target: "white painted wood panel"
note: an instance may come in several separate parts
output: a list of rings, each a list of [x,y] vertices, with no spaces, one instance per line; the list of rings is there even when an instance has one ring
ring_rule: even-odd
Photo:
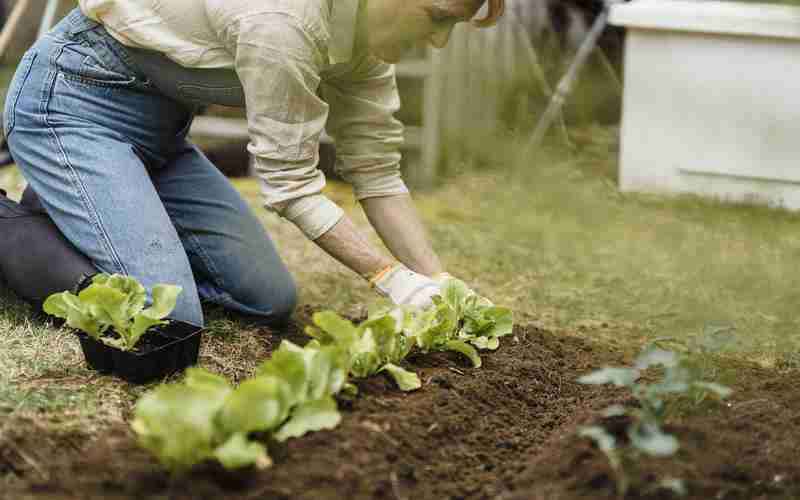
[[[747,20],[748,32],[722,33],[720,27],[731,20],[723,21],[735,6],[704,2],[690,3],[706,14],[681,25],[687,2],[660,1],[657,7],[644,9],[632,4],[615,7],[611,19],[629,24],[626,43],[625,80],[620,167],[620,188],[626,191],[693,193],[734,201],[751,201],[800,210],[800,91],[800,37],[770,36],[767,28],[777,26],[776,32],[787,35],[775,16],[764,16],[765,25],[753,29],[753,19]],[[785,13],[788,19],[797,19],[800,27],[800,8],[783,8],[774,11]],[[697,19],[712,19],[710,32],[703,31]],[[658,17],[656,29],[648,20],[649,14]],[[751,5],[740,5],[744,13],[753,13]],[[674,17],[670,17],[670,5],[675,6]],[[651,5],[651,0],[640,0],[640,4]],[[717,7],[720,16],[711,16]]]

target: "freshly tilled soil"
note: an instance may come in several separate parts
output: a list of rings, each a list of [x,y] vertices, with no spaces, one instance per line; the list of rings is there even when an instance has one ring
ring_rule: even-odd
[[[228,473],[209,463],[178,477],[169,477],[148,454],[137,447],[132,431],[121,425],[94,436],[56,435],[37,431],[35,424],[14,426],[0,438],[0,487],[0,497],[11,499],[42,498],[87,499],[401,499],[553,499],[616,498],[612,476],[605,460],[589,442],[574,437],[578,426],[597,422],[623,435],[624,421],[601,421],[597,411],[613,403],[630,403],[619,390],[576,384],[577,377],[604,365],[625,363],[621,355],[571,336],[559,336],[530,327],[517,327],[513,336],[505,338],[499,351],[483,354],[484,368],[473,370],[465,359],[455,354],[416,354],[407,363],[421,374],[423,389],[403,394],[382,376],[359,382],[360,395],[352,402],[340,401],[344,417],[338,429],[317,433],[270,448],[275,465],[267,471]],[[683,446],[676,459],[642,460],[629,498],[671,498],[668,493],[651,487],[660,479],[677,476],[687,480],[691,498],[712,499],[800,498],[800,463],[797,459],[800,440],[800,392],[793,378],[744,365],[741,370],[742,385],[728,403],[709,403],[670,424],[669,430],[677,434]]]

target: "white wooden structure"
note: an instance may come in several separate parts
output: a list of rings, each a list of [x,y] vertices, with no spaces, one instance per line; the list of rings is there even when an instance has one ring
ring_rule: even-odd
[[[800,8],[760,4],[658,0],[641,0],[612,8],[611,22],[627,28],[625,85],[621,145],[620,184],[622,190],[697,194],[733,201],[756,202],[796,210],[800,209],[800,73],[796,66],[800,56]]]

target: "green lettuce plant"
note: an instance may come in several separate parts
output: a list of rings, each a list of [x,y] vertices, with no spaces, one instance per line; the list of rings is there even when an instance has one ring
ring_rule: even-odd
[[[409,353],[414,345],[413,338],[406,335],[401,324],[393,314],[403,314],[399,308],[395,313],[390,311],[377,314],[357,326],[348,320],[331,311],[316,313],[313,317],[314,326],[308,326],[305,331],[320,345],[337,345],[349,354],[350,374],[356,378],[365,378],[385,371],[393,378],[402,391],[411,391],[421,387],[420,379],[416,374],[399,366]]]
[[[456,279],[448,279],[442,286],[441,294],[433,297],[433,304],[430,308],[417,312],[405,325],[411,332],[422,352],[450,350],[461,353],[468,357],[475,367],[480,367],[483,363],[476,349],[497,350],[500,337],[511,334],[513,330],[513,315],[511,309],[494,306],[488,299],[481,297],[467,287],[465,283]]]
[[[146,290],[135,278],[116,274],[112,275],[102,273],[93,277],[91,284],[77,295],[67,291],[49,296],[42,307],[46,313],[65,320],[68,326],[82,331],[91,337],[106,344],[125,351],[133,349],[144,334],[152,327],[167,324],[164,319],[174,310],[178,296],[183,289],[179,286],[163,284],[156,285],[152,292],[153,304],[145,309]],[[118,336],[108,336],[109,329]]]
[[[337,427],[341,419],[334,396],[343,390],[347,381],[349,363],[348,354],[337,346],[318,347],[311,345],[301,348],[288,341],[283,341],[278,350],[265,362],[259,367],[257,379],[269,379],[282,380],[288,384],[289,392],[285,401],[288,411],[284,419],[284,413],[280,413],[280,422],[273,432],[273,438],[280,441],[295,437],[301,437],[304,433]],[[269,428],[256,429],[263,431],[272,429],[271,423],[267,422]],[[236,411],[232,411],[223,415],[230,415]],[[248,404],[245,398],[244,405]]]
[[[224,378],[198,368],[190,368],[183,383],[163,385],[145,394],[136,404],[132,426],[141,445],[155,455],[164,466],[174,471],[180,471],[206,460],[216,460],[229,470],[252,466],[263,469],[272,465],[266,446],[253,436],[258,435],[279,441],[301,436],[309,432],[337,427],[341,419],[334,397],[345,386],[348,367],[348,355],[338,347],[301,348],[285,340],[270,359],[259,366],[256,376],[243,382],[236,389]]]
[[[706,391],[723,400],[733,392],[728,388],[719,384],[698,379],[695,372],[688,367],[685,358],[673,352],[651,345],[637,357],[633,367],[607,367],[579,378],[580,383],[594,385],[608,384],[628,389],[638,404],[632,407],[613,405],[602,411],[605,417],[627,416],[632,420],[626,431],[630,447],[619,447],[616,439],[600,426],[581,427],[578,432],[580,436],[592,439],[607,458],[615,476],[619,497],[624,497],[630,486],[632,469],[642,454],[655,457],[671,457],[679,450],[679,443],[676,437],[664,431],[663,426],[669,407],[666,398],[670,396],[689,396],[696,390]],[[685,486],[680,479],[671,478],[658,483],[659,487],[669,489],[680,495],[685,494]],[[647,370],[656,367],[661,368],[661,379],[650,383],[641,381],[642,374]]]

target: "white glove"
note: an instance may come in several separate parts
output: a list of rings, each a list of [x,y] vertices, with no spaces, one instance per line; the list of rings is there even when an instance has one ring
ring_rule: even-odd
[[[432,305],[432,296],[440,294],[441,283],[428,277],[410,270],[401,264],[398,264],[376,278],[371,282],[377,291],[391,300],[396,305],[407,305],[424,308]]]

